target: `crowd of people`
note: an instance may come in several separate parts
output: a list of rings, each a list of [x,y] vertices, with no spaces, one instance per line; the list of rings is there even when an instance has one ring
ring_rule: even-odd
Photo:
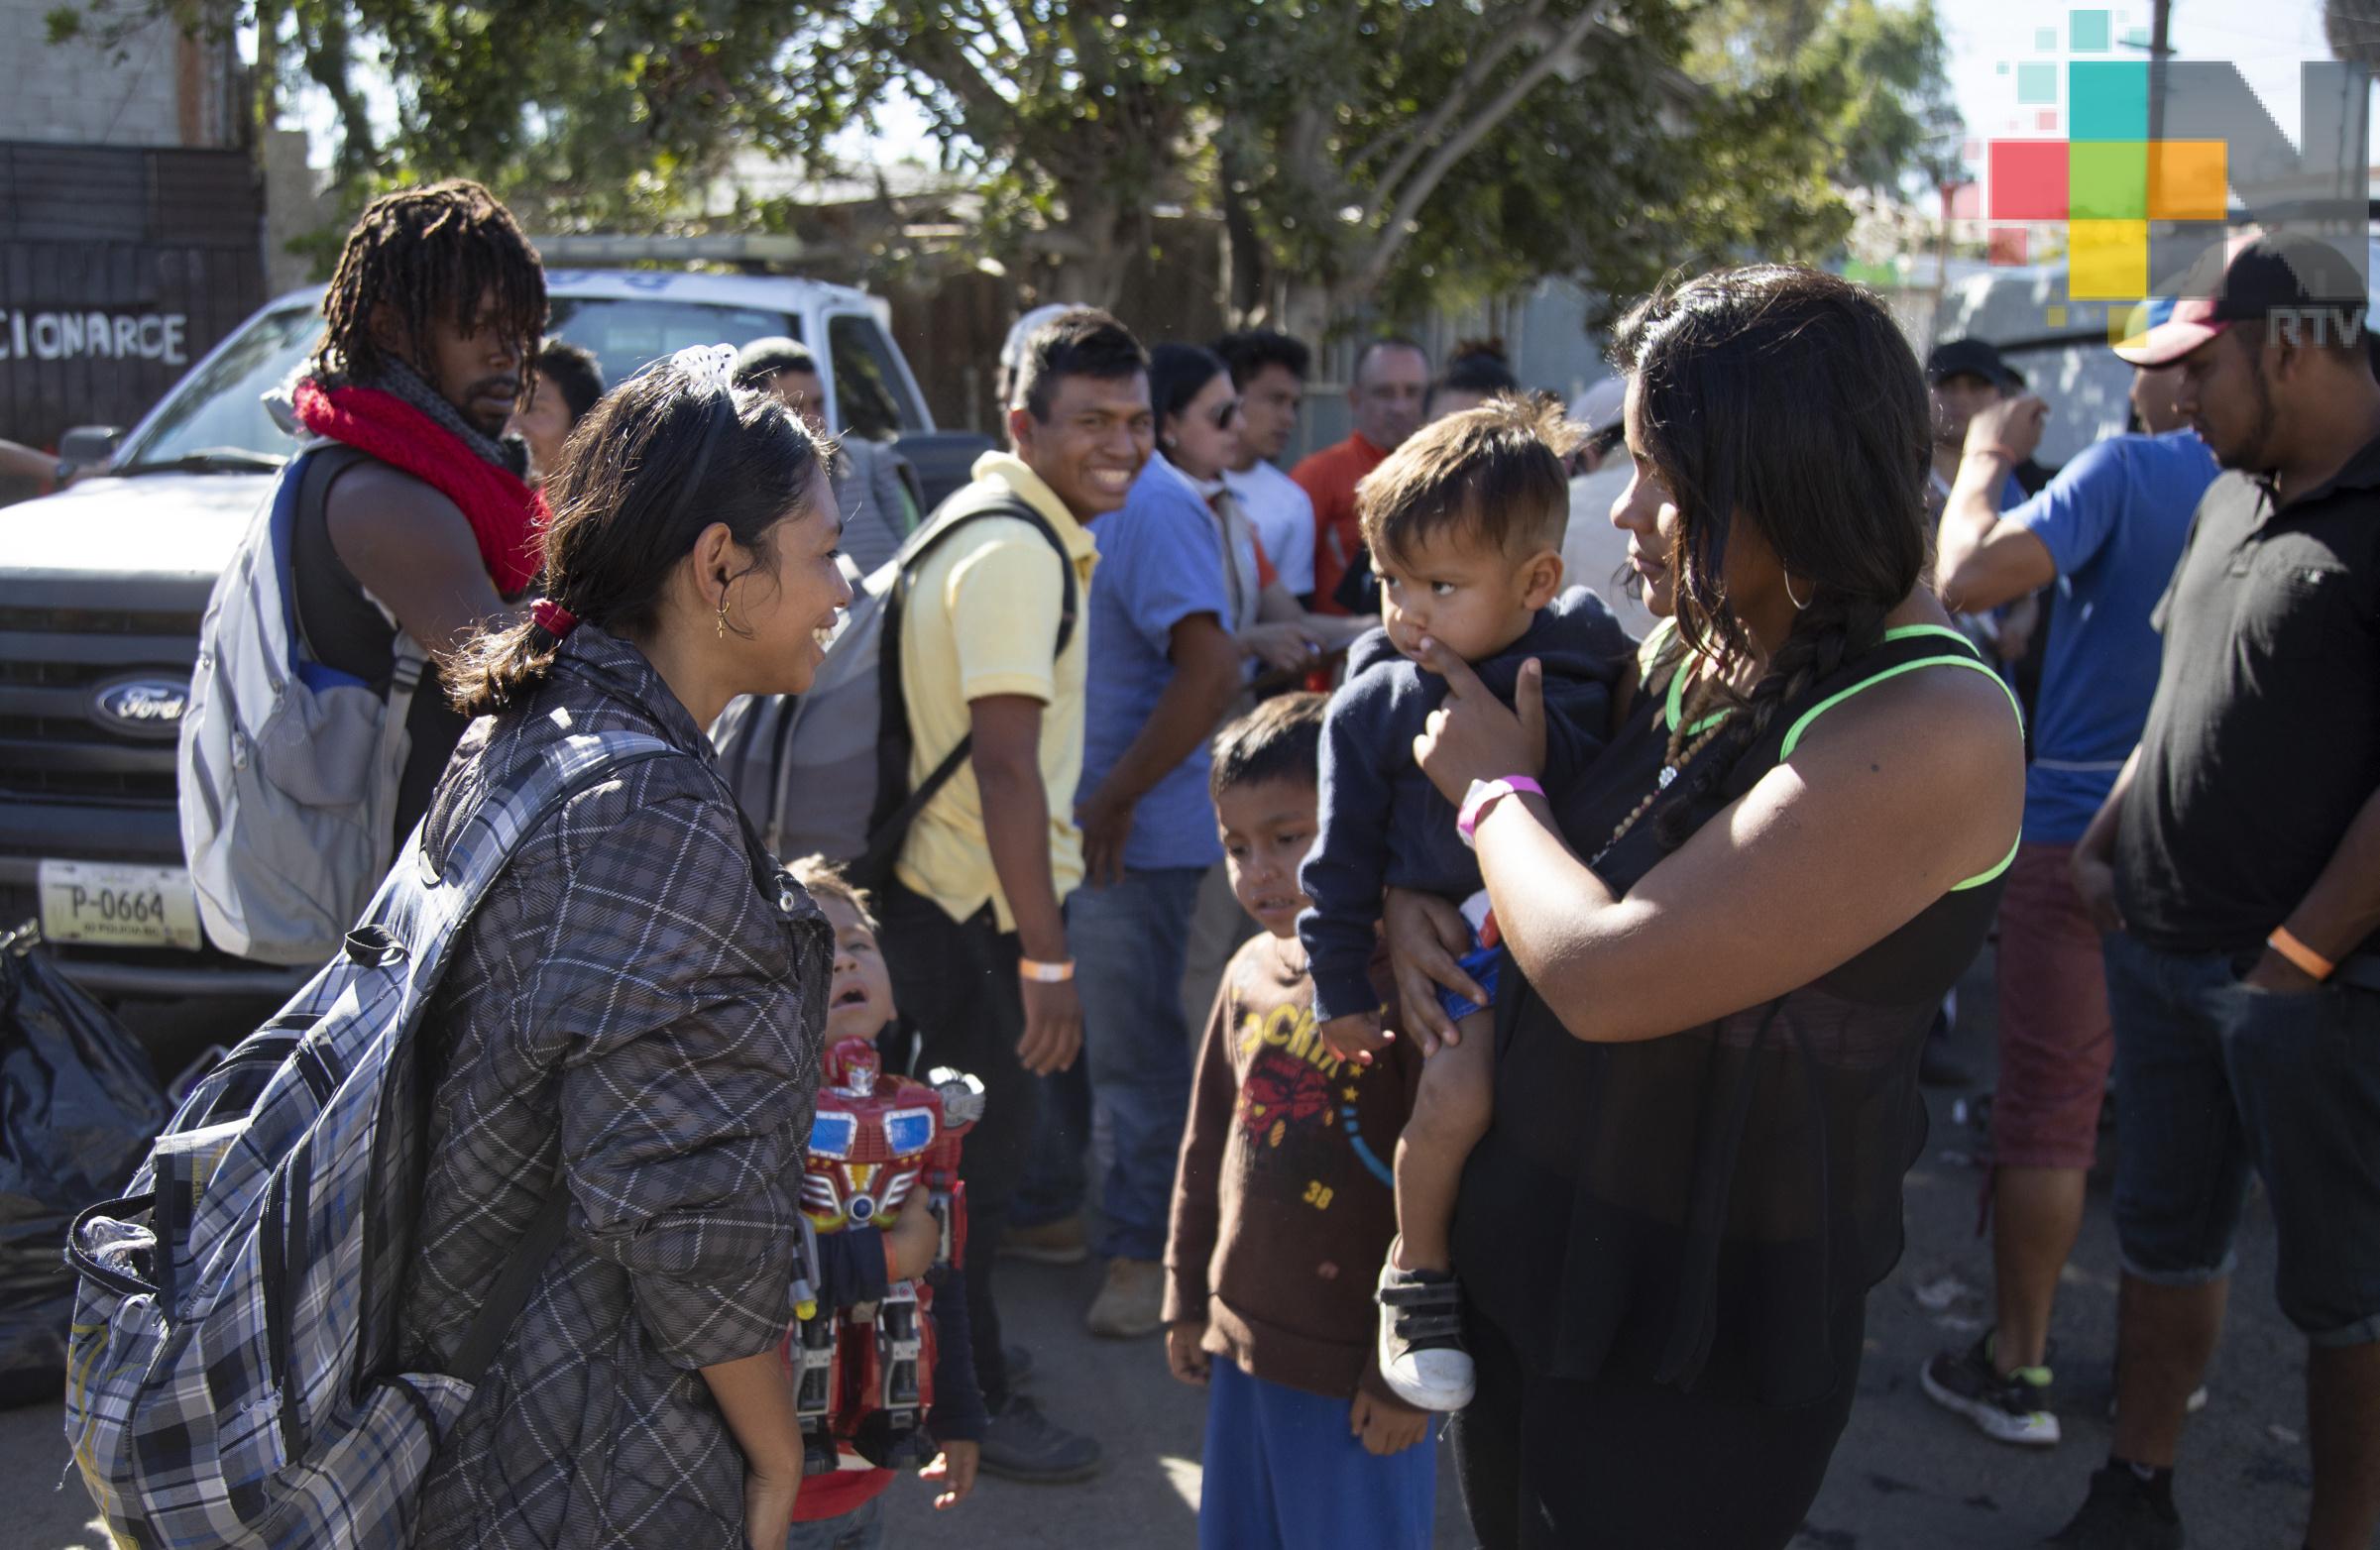
[[[2175,1452],[2220,1327],[2243,1189],[2262,1177],[2281,1239],[2280,1306],[2307,1338],[2313,1550],[2361,1550],[2380,1521],[2380,412],[2357,277],[2309,240],[2233,242],[2193,299],[2145,304],[2124,344],[2138,428],[2042,469],[2045,405],[1982,340],[1915,355],[1875,297],[1820,271],[1757,264],[1663,286],[1616,327],[1612,377],[1562,411],[1483,348],[1438,367],[1413,338],[1375,337],[1353,359],[1348,436],[1284,470],[1314,357],[1276,331],[1147,346],[1106,312],[1061,306],[1027,318],[1003,361],[1004,444],[936,511],[893,445],[830,434],[816,360],[790,338],[681,354],[608,388],[588,355],[548,339],[537,255],[483,189],[452,182],[380,199],[348,238],[294,415],[353,454],[309,486],[292,530],[293,616],[309,653],[365,683],[391,684],[411,641],[436,681],[410,701],[390,830],[434,861],[506,777],[565,731],[635,729],[672,749],[564,806],[467,923],[430,1016],[430,1164],[401,1327],[411,1369],[440,1372],[558,1167],[569,1229],[423,1488],[417,1543],[855,1549],[884,1543],[881,1467],[809,1478],[782,1356],[811,1094],[836,1040],[876,1040],[889,1066],[970,1072],[984,1106],[963,1144],[964,1257],[893,1222],[827,1301],[864,1304],[933,1269],[937,1506],[957,1505],[980,1472],[1060,1484],[1102,1468],[1101,1441],[1024,1393],[1030,1354],[1002,1340],[1000,1260],[1107,1261],[1086,1324],[1207,1389],[1201,1545],[1429,1544],[1441,1414],[1481,1545],[1784,1546],[1818,1491],[1859,1389],[1869,1296],[1901,1253],[1901,1183],[1926,1135],[1919,1081],[1954,988],[1994,932],[2000,1024],[1989,1162],[1997,1315],[1982,1339],[1925,1365],[1924,1391],[2002,1443],[2057,1443],[2051,1319],[2113,1075],[2123,1280],[2114,1450],[2058,1543],[2113,1550],[2181,1545]],[[904,806],[881,876],[766,851],[713,765],[708,730],[734,698],[805,693],[862,577],[897,574],[903,605],[884,647]]]

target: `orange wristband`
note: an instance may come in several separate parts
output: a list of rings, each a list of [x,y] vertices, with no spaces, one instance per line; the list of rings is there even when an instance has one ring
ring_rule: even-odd
[[[1075,976],[1076,966],[1072,960],[1039,961],[1029,958],[1020,958],[1019,973],[1024,980],[1042,983],[1060,983],[1072,980]]]
[[[2266,944],[2316,981],[2326,981],[2336,970],[2333,962],[2306,944],[2284,926],[2276,928],[2268,937]]]

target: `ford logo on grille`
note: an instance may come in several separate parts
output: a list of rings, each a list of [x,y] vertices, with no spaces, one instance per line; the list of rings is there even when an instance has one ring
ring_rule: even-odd
[[[189,695],[187,682],[152,677],[121,679],[98,687],[91,702],[94,719],[107,729],[133,736],[165,738],[174,737]]]

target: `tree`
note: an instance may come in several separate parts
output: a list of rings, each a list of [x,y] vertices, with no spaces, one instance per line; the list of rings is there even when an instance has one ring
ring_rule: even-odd
[[[1608,291],[1639,288],[1671,265],[1744,255],[1820,258],[1839,245],[1851,222],[1846,187],[1889,184],[1940,142],[1948,109],[1939,27],[1929,2],[1890,8],[1866,0],[1480,0],[1419,6],[1399,0],[963,0],[960,3],[854,5],[795,51],[811,102],[904,90],[926,110],[949,158],[988,178],[994,226],[1040,260],[1043,294],[1110,301],[1157,206],[1173,203],[1220,217],[1228,235],[1232,309],[1312,335],[1362,309],[1405,315],[1451,295],[1488,293],[1548,273],[1585,275]]]
[[[2351,63],[2360,62],[2380,69],[2380,0],[2324,0],[2323,17],[2325,38],[2335,58]],[[2159,0],[2160,15],[2164,10],[2168,0]]]
[[[948,166],[968,172],[982,193],[975,257],[999,255],[1042,297],[1112,303],[1169,209],[1215,217],[1226,232],[1231,309],[1314,335],[1361,312],[1410,316],[1437,300],[1489,294],[1545,274],[1577,275],[1614,296],[1640,289],[1672,266],[1746,256],[1824,258],[1850,228],[1845,188],[1889,186],[1942,139],[1941,39],[1929,0],[1907,8],[1874,0],[88,0],[53,31],[111,14],[255,25],[298,59],[335,105],[343,133],[335,169],[351,203],[392,179],[470,172],[487,180],[540,226],[654,226],[686,219],[733,151],[748,148],[826,166],[837,136],[899,96],[923,109]],[[379,137],[351,71],[367,55],[396,84],[396,125]]]

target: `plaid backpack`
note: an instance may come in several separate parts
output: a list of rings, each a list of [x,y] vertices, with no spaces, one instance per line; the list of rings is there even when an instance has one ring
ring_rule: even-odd
[[[64,1429],[76,1464],[118,1546],[405,1546],[417,1488],[444,1430],[463,1409],[562,1236],[566,1192],[558,1182],[504,1270],[448,1373],[400,1373],[394,1348],[424,1170],[429,1086],[415,1035],[460,930],[525,836],[565,801],[634,763],[676,751],[650,735],[620,732],[567,737],[486,797],[435,873],[417,831],[339,952],[283,1009],[243,1041],[185,1099],[122,1198],[91,1206],[73,1221],[65,1255],[80,1276],[69,1346]]]

